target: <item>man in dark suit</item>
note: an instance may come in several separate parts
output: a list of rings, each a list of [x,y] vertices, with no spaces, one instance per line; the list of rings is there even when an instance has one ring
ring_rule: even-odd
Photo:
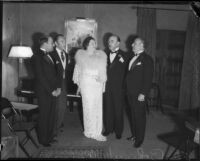
[[[57,135],[58,130],[60,129],[61,132],[63,132],[64,122],[64,117],[67,104],[67,73],[68,59],[68,55],[65,50],[65,39],[63,35],[61,34],[57,34],[55,38],[55,48],[53,52],[51,54],[54,59],[55,62],[58,75],[58,79],[60,80],[61,84],[61,94],[58,96],[56,110],[56,119],[55,132]]]
[[[146,54],[144,47],[144,40],[139,37],[137,37],[132,44],[132,51],[133,49],[132,57],[130,60],[128,68],[128,72],[126,78],[126,86],[128,101],[130,109],[131,121],[131,130],[132,136],[126,139],[134,141],[134,146],[136,147],[140,147],[143,142],[145,134],[146,118],[145,104],[146,98],[149,92],[152,82],[154,66],[153,60],[150,56]]]
[[[104,130],[103,135],[106,136],[113,132],[115,132],[116,136],[117,139],[121,139],[122,134],[123,130],[123,110],[124,112],[123,105],[124,92],[123,89],[123,84],[125,76],[127,57],[125,53],[119,48],[120,44],[120,38],[116,35],[111,35],[108,40],[108,44],[110,51],[106,54],[108,55],[107,74],[107,78],[105,95],[104,100],[104,111],[103,115],[104,121]]]
[[[44,36],[46,37],[41,37],[39,41],[40,45],[40,48],[37,54],[34,54],[32,58],[33,62],[33,67],[35,74],[35,89],[36,95],[38,99],[39,110],[38,125],[37,129],[38,139],[39,143],[44,145],[45,146],[50,146],[50,145],[54,140],[54,125],[55,119],[56,99],[59,94],[60,96],[61,89],[59,81],[58,81],[54,62],[52,58],[49,54],[53,49],[53,38],[49,37]]]

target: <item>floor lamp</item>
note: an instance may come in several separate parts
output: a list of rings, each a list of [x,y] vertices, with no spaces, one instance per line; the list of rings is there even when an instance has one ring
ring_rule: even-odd
[[[28,46],[12,46],[9,53],[8,57],[11,58],[17,58],[19,59],[18,68],[18,86],[21,84],[19,84],[20,82],[20,71],[22,71],[23,65],[23,59],[30,58],[33,54],[32,49]]]

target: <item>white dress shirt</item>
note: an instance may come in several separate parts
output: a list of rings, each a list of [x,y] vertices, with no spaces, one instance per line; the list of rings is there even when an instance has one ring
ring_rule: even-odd
[[[110,53],[109,57],[110,59],[111,64],[115,58],[116,54],[117,53],[111,53],[113,54]],[[119,48],[115,48],[117,49],[115,51],[119,50]]]
[[[136,53],[137,55],[132,58],[129,63],[129,68],[128,69],[130,70],[132,65],[139,56],[140,54],[141,53],[145,50],[142,50]]]
[[[66,67],[66,57],[64,53],[64,59],[65,57],[64,62],[62,61],[61,54],[62,51],[60,49],[56,48],[56,50],[62,63],[63,69],[67,68]]]

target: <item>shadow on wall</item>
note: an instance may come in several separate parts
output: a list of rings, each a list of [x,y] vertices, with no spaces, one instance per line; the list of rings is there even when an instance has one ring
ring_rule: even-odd
[[[137,36],[138,35],[133,34],[131,35],[129,35],[125,42],[126,48],[128,53],[132,52],[132,44],[135,39]]]
[[[55,39],[58,34],[57,32],[52,32],[49,34],[53,39],[54,42],[55,40]]]
[[[108,40],[111,35],[113,34],[109,32],[107,33],[105,33],[103,37],[104,52],[105,50],[106,54],[109,50],[108,45]]]
[[[46,36],[44,35],[46,34],[39,32],[35,32],[37,33],[33,33],[32,38],[32,44],[33,42],[32,46],[33,54],[39,53],[37,52],[40,47],[39,42],[40,37]]]

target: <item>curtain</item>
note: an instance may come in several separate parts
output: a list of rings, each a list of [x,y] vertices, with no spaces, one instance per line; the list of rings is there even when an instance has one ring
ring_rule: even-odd
[[[156,45],[156,11],[155,9],[139,8],[137,10],[137,32],[138,36],[141,36],[145,41],[146,42],[145,49],[147,53],[148,54],[153,58],[154,62],[154,68],[155,66]],[[153,81],[155,81],[155,71],[154,74]]]
[[[192,109],[200,107],[200,21],[191,11],[189,14],[187,30],[186,37],[184,53],[182,69],[182,70],[179,99],[179,109]]]

